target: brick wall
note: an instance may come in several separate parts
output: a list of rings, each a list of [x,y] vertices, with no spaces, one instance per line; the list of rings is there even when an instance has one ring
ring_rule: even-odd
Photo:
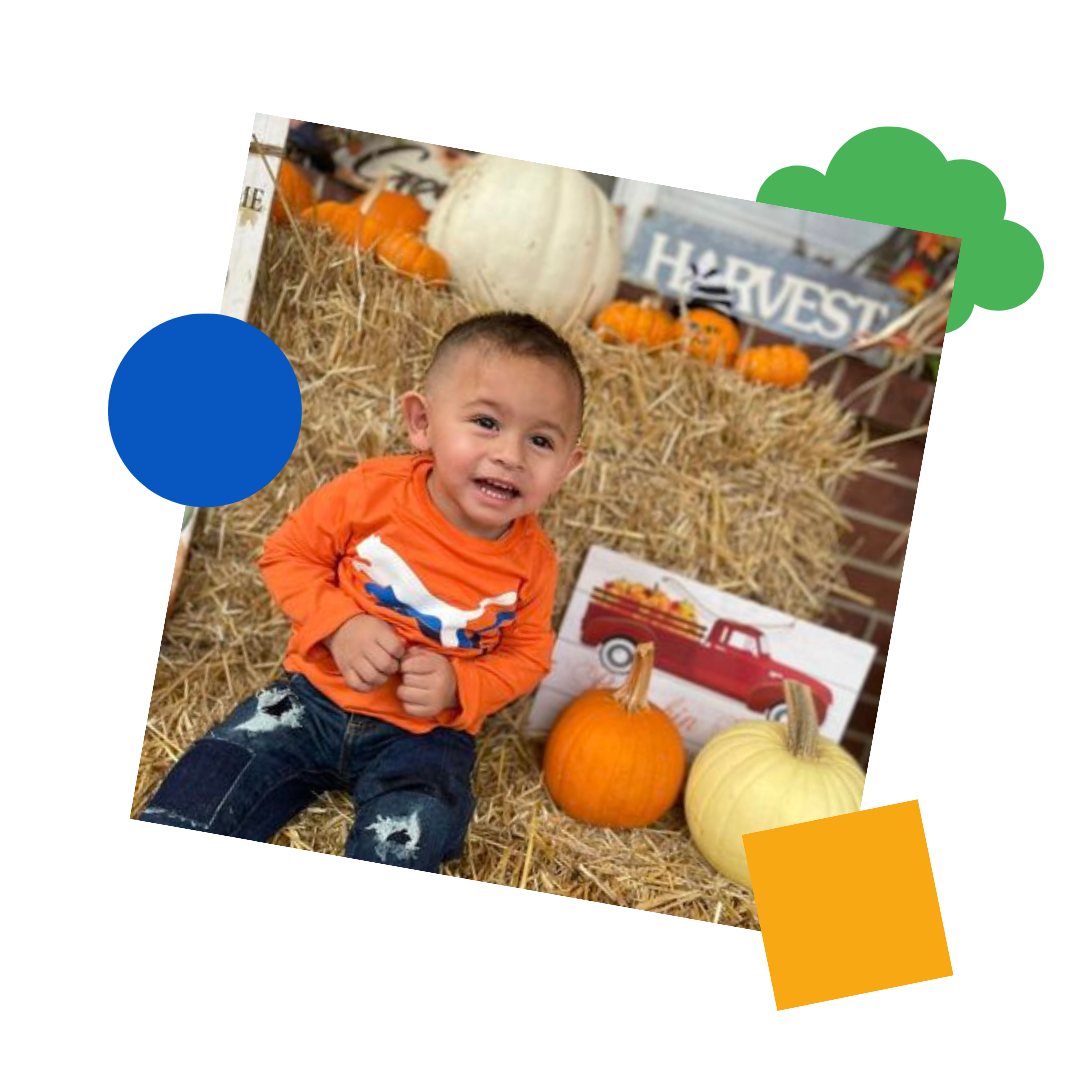
[[[925,442],[924,434],[885,442],[873,451],[873,458],[887,463],[880,472],[866,475],[849,484],[839,497],[840,507],[853,527],[843,543],[847,586],[860,597],[835,597],[830,603],[822,624],[875,645],[877,653],[842,742],[865,769],[868,763],[910,525],[912,519]],[[840,357],[813,374],[812,381],[825,386],[863,423],[872,440],[885,440],[919,430],[930,422],[934,383],[903,373],[884,376],[882,369],[852,357]],[[791,343],[789,339],[755,328],[746,344]],[[827,349],[804,346],[813,359],[819,359]]]
[[[824,625],[874,644],[879,650],[850,722],[843,746],[867,767],[880,694],[925,443],[924,435],[884,443],[874,451],[874,457],[888,462],[892,469],[864,476],[847,485],[838,500],[853,529],[844,542],[846,580],[851,590],[867,598],[837,597],[830,604]],[[885,440],[920,428],[929,423],[934,384],[901,373],[882,380],[880,369],[846,356],[815,373],[814,380],[828,386],[841,402],[864,421],[872,438]]]

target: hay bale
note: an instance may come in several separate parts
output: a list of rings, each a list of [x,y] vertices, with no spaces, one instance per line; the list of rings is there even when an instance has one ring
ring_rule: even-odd
[[[588,388],[584,438],[590,456],[542,516],[562,560],[558,618],[590,544],[600,543],[807,619],[819,617],[830,591],[843,584],[839,536],[847,526],[833,499],[844,482],[869,468],[865,439],[828,391],[814,387],[782,392],[667,351],[651,355],[601,344],[583,325],[566,332],[581,360]],[[271,227],[249,320],[275,339],[294,365],[303,393],[304,419],[295,453],[277,478],[244,503],[208,510],[194,541],[183,590],[164,633],[133,806],[136,814],[184,748],[276,673],[289,628],[264,591],[255,566],[264,539],[310,491],[365,457],[407,451],[399,417],[399,398],[419,383],[435,344],[448,327],[476,311],[455,293],[425,288],[338,244],[325,232]],[[529,701],[520,702],[489,720],[479,742],[476,815],[464,856],[443,873],[735,925],[758,926],[749,892],[718,877],[696,853],[678,809],[652,829],[616,832],[579,825],[557,811],[542,788],[538,750],[518,734]],[[276,837],[274,842],[339,854],[352,816],[347,795],[324,795]]]

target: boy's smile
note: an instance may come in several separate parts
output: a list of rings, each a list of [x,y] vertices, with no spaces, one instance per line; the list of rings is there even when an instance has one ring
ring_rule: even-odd
[[[579,405],[577,388],[559,365],[540,358],[513,356],[485,344],[465,345],[427,389],[426,394],[410,393],[403,402],[411,442],[417,449],[430,451],[436,463],[428,479],[429,494],[443,516],[462,531],[488,540],[500,537],[515,519],[538,510],[581,461],[582,451],[577,446]]]

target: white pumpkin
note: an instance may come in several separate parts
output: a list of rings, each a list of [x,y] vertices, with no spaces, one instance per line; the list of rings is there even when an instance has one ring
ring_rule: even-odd
[[[708,862],[730,880],[750,888],[751,881],[742,838],[747,834],[859,811],[865,777],[860,767],[845,750],[819,734],[812,692],[802,683],[784,682],[788,714],[787,724],[756,720],[736,724],[712,738],[696,758],[688,778],[684,798],[687,821],[693,841]]]
[[[581,171],[482,154],[460,170],[436,205],[426,228],[427,242],[446,257],[454,281],[470,301],[482,308],[524,310],[544,319],[559,329],[578,319],[589,320],[615,296],[621,269],[621,255],[615,211],[600,188]]]

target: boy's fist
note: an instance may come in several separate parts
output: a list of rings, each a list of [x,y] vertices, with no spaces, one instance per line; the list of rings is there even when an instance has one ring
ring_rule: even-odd
[[[447,657],[420,647],[412,647],[407,650],[400,666],[401,683],[396,693],[407,715],[419,718],[430,718],[447,708],[457,705],[457,683],[453,668]]]
[[[405,644],[388,624],[372,616],[361,614],[350,619],[324,641],[347,685],[358,692],[370,692],[382,685],[399,670],[400,661],[405,651]]]

